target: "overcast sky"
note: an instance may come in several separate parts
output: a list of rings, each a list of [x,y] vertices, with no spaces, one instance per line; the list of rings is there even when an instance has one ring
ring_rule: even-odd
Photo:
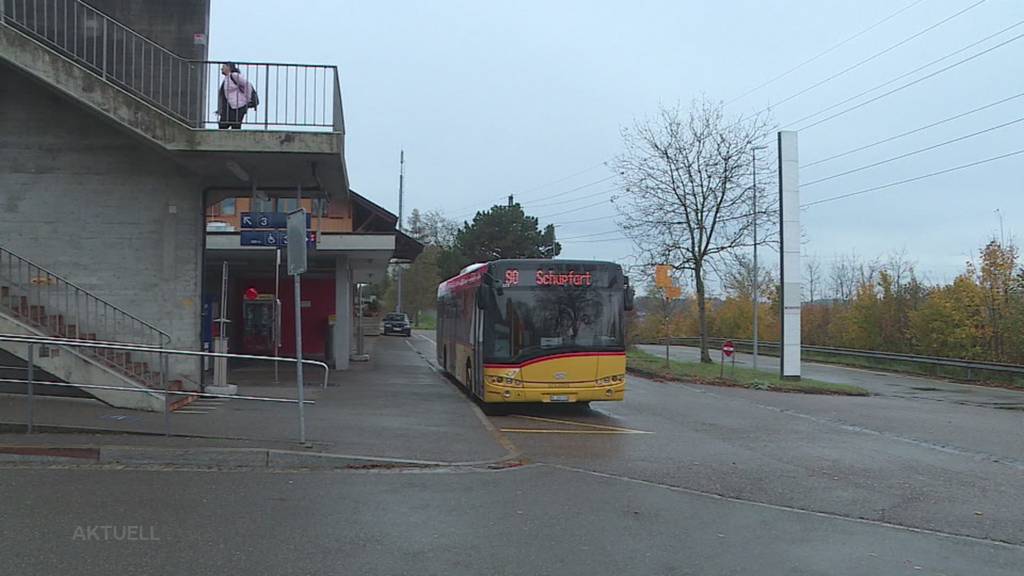
[[[1024,96],[852,155],[810,167],[806,164],[1024,92],[1024,37],[827,122],[804,127],[828,114],[792,123],[1008,28],[1004,33],[831,110],[836,113],[1024,33],[1024,1],[970,0],[896,0],[542,1],[300,1],[287,6],[271,1],[212,0],[211,59],[336,64],[340,69],[347,128],[347,157],[353,188],[396,213],[399,149],[406,150],[406,208],[437,209],[461,221],[513,193],[529,213],[558,226],[564,257],[599,258],[631,263],[631,242],[618,238],[608,162],[621,150],[620,128],[664,105],[686,104],[699,95],[726,102],[729,114],[752,113],[771,105],[778,125],[799,131],[803,184],[1024,117]],[[806,255],[828,261],[850,251],[871,259],[904,250],[923,276],[936,282],[951,279],[988,239],[999,234],[999,209],[1007,236],[1024,234],[1024,154],[939,176],[810,207],[802,212]],[[800,189],[804,203],[910,178],[1024,149],[1024,121],[952,144]],[[817,87],[810,87],[965,9],[964,13]],[[886,18],[885,22],[776,81],[744,94]]]

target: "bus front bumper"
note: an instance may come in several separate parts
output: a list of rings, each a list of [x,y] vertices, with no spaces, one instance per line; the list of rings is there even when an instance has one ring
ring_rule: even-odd
[[[624,400],[625,382],[605,386],[544,388],[534,387],[514,387],[500,386],[487,383],[485,387],[484,402],[491,403],[514,402],[569,403],[599,401],[619,401]]]

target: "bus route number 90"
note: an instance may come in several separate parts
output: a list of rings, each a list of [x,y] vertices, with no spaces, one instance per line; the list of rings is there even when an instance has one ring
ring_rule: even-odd
[[[504,285],[507,287],[514,286],[518,286],[519,282],[519,271],[516,269],[510,269],[505,271]]]

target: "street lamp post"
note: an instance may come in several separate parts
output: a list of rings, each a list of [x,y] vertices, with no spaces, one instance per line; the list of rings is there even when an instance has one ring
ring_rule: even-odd
[[[756,180],[756,174],[757,170],[756,161],[756,151],[766,149],[766,146],[756,146],[751,148],[752,158],[753,216],[753,272],[752,289],[753,311],[753,352],[752,366],[755,371],[758,367],[759,337],[758,331],[759,327],[759,280],[757,227],[758,219],[757,196],[758,192]]]

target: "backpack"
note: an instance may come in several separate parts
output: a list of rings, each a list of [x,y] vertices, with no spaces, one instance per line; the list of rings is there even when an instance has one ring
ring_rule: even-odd
[[[251,89],[251,96],[248,101],[247,108],[257,108],[259,104],[259,98],[256,89],[252,86],[250,81],[249,85]],[[238,85],[231,73],[227,76],[238,89]]]

